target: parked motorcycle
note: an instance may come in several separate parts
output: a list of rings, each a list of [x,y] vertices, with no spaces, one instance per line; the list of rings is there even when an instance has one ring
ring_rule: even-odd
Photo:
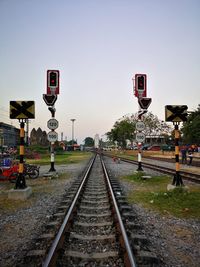
[[[18,174],[19,165],[17,164],[15,164],[11,166],[1,166],[0,169],[0,181],[4,181],[8,180],[11,182],[15,182],[17,178]],[[39,172],[40,166],[34,165],[32,164],[28,164],[24,163],[24,175],[30,177],[28,178],[34,179],[38,178],[39,174]]]
[[[9,180],[11,182],[15,182],[17,178],[18,174],[18,165],[16,165],[8,167],[4,166],[0,167],[0,181],[4,181]]]
[[[39,172],[40,166],[36,165],[30,164],[25,163],[24,166],[24,174],[29,176],[29,178],[34,179],[38,178],[39,174]]]

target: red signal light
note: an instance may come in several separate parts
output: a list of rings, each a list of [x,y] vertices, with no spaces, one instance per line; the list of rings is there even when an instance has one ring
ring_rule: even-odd
[[[59,94],[59,70],[47,70],[47,95],[52,95],[57,94],[55,95]]]
[[[134,95],[139,98],[144,97],[146,97],[147,87],[147,75],[145,74],[135,74],[134,92]]]
[[[145,77],[143,76],[138,76],[138,90],[144,90],[145,82]]]
[[[56,87],[57,85],[57,73],[55,72],[51,72],[50,75],[50,87]]]

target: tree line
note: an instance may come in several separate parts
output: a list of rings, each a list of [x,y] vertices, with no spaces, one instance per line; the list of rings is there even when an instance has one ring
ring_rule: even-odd
[[[120,147],[125,148],[128,140],[132,143],[135,141],[136,133],[136,124],[138,120],[138,115],[136,112],[135,114],[123,116],[122,118],[115,122],[114,126],[112,128],[107,134],[108,139],[113,143],[117,142]],[[143,115],[143,121],[145,125],[145,130],[142,132],[147,136],[162,136],[166,143],[170,143],[174,138],[174,128],[172,123],[167,123],[161,120],[155,115],[150,112]],[[188,113],[187,122],[181,123],[180,128],[180,143],[187,144],[193,144],[200,145],[200,103],[195,111]]]
[[[117,142],[118,146],[125,148],[128,140],[131,143],[135,142],[136,132],[136,124],[138,120],[138,115],[136,112],[135,114],[125,115],[121,118],[116,121],[113,126],[111,130],[106,133],[108,140],[111,144],[115,144]],[[165,143],[169,143],[174,140],[174,128],[172,123],[167,123],[160,119],[155,115],[151,112],[147,112],[147,113],[143,115],[143,121],[145,125],[145,129],[143,132],[147,137],[156,136],[161,136],[165,139]],[[180,138],[180,143],[185,144],[193,144],[200,145],[200,103],[195,111],[188,113],[188,117],[186,122],[181,123],[179,128],[181,133]],[[94,146],[94,139],[90,137],[86,137],[84,141],[85,146]]]

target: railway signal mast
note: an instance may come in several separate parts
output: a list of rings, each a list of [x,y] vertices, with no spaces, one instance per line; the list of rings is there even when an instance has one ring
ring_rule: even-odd
[[[51,112],[52,118],[47,122],[47,126],[51,131],[47,134],[47,138],[51,145],[51,166],[49,172],[53,172],[56,171],[54,167],[55,156],[54,149],[54,145],[55,143],[58,139],[58,135],[56,131],[54,130],[58,128],[58,122],[55,118],[55,114],[56,110],[54,106],[55,103],[57,99],[57,95],[59,94],[59,70],[47,70],[47,93],[45,94],[43,94],[43,98],[48,107],[49,111]]]
[[[188,121],[187,120],[187,114],[188,116],[187,109],[188,109],[187,105],[166,105],[165,108],[165,121],[169,122],[173,122],[175,135],[175,174],[173,179],[172,186],[183,186],[183,183],[182,178],[180,175],[179,153],[179,141],[180,137],[179,126],[180,122]]]
[[[142,143],[144,143],[145,139],[145,134],[142,132],[145,130],[145,126],[142,120],[142,115],[146,113],[148,108],[150,104],[152,99],[146,97],[147,93],[147,75],[145,74],[135,74],[135,80],[133,77],[134,90],[134,94],[138,99],[139,108],[138,111],[138,120],[136,124],[136,128],[137,132],[136,135],[136,139],[138,146],[138,167],[137,171],[143,171],[142,167],[142,163],[141,148]]]
[[[15,198],[18,199],[18,195],[17,189],[20,190],[21,195],[21,199],[24,199],[30,196],[31,192],[32,192],[31,188],[26,186],[25,176],[24,171],[24,150],[25,152],[24,145],[24,140],[25,134],[24,129],[25,123],[27,123],[28,119],[34,119],[35,117],[35,102],[33,101],[10,101],[10,119],[18,119],[20,124],[20,151],[19,149],[20,154],[18,175],[16,181],[15,188],[15,192],[11,198]]]

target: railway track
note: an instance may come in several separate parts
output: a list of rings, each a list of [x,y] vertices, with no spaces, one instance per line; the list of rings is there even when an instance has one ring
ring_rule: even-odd
[[[155,160],[168,162],[173,163],[175,162],[175,157],[173,158],[174,157],[170,158],[166,158],[158,157],[160,156],[155,157],[144,155],[143,154],[143,158],[145,158]],[[192,163],[191,166],[198,167],[200,167],[200,160],[199,160],[200,158],[198,157],[193,157]]]
[[[106,167],[100,155],[97,154],[90,163],[84,176],[81,181],[75,182],[67,198],[63,202],[59,212],[54,217],[62,217],[62,222],[57,230],[54,238],[47,247],[47,242],[43,241],[43,245],[40,245],[40,250],[30,251],[27,256],[25,264],[32,266],[41,266],[46,267],[59,266],[82,266],[93,267],[97,266],[124,267],[157,266],[158,260],[150,251],[147,240],[137,223],[134,212],[128,204],[118,183],[114,178],[110,178],[107,172]],[[58,221],[51,221],[51,225],[56,225]],[[40,255],[40,259],[38,262],[38,255]],[[51,235],[49,232],[46,237]],[[37,255],[37,257],[32,256]]]
[[[124,262],[128,262],[128,266],[136,266],[126,234],[123,228],[123,224],[116,205],[114,203],[114,196],[111,187],[102,167],[99,157],[91,163],[71,206],[59,231],[54,242],[53,243],[45,260],[43,266],[78,266],[87,262],[87,266],[97,266],[100,264],[103,266],[124,266]],[[119,238],[123,238],[124,247],[126,252],[124,253],[119,242]],[[120,225],[120,233],[117,232],[116,223]],[[59,253],[58,247],[62,247],[62,253]],[[117,222],[114,220],[117,216]],[[73,225],[71,222],[73,219]]]
[[[159,160],[152,159],[153,163],[148,163],[144,161],[142,162],[142,166],[146,168],[148,168],[159,172],[164,173],[171,175],[174,175],[176,170],[168,167],[162,166],[164,165],[159,165]],[[180,171],[180,174],[183,180],[184,179],[197,183],[200,183],[200,175],[198,174],[186,171]],[[126,162],[136,165],[138,165],[138,161],[134,160],[127,159],[122,157],[120,157],[120,160]],[[111,155],[105,154],[103,155],[105,156],[112,157]],[[162,161],[163,163],[163,160]]]

